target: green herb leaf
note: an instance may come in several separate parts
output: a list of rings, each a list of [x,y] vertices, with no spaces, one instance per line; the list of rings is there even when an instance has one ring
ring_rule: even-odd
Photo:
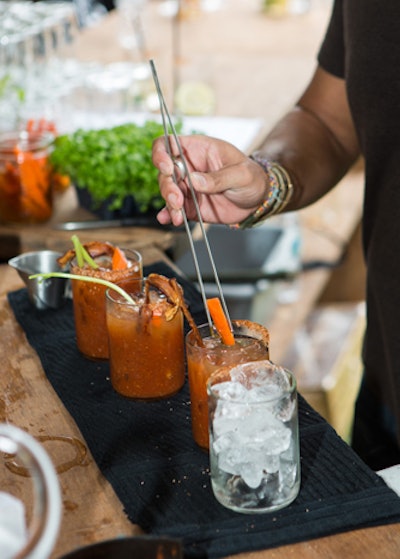
[[[71,134],[59,136],[55,139],[54,148],[50,156],[51,163],[55,171],[61,174],[68,175],[77,188],[86,188],[90,194],[96,207],[106,200],[110,201],[110,210],[120,209],[126,197],[132,195],[142,213],[150,209],[158,209],[165,205],[158,188],[158,170],[154,167],[151,157],[153,141],[164,133],[162,124],[149,120],[142,126],[130,123],[107,129],[95,130],[86,130],[80,129]],[[183,123],[174,124],[178,133],[181,129]]]

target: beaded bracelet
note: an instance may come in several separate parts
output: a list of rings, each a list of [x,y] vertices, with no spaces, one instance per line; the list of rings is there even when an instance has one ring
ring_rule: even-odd
[[[269,188],[267,197],[257,209],[245,219],[238,223],[229,227],[236,229],[243,229],[252,227],[258,224],[267,218],[282,212],[291,199],[293,192],[293,184],[287,171],[278,163],[269,161],[258,154],[259,153],[255,153],[249,157],[262,166],[267,176],[268,184]]]

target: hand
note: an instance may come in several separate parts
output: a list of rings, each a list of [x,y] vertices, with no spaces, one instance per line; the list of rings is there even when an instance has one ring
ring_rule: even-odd
[[[201,135],[191,135],[179,137],[183,153],[186,160],[193,187],[196,192],[200,212],[204,222],[232,224],[241,221],[259,206],[265,198],[268,187],[264,171],[260,166],[231,144],[225,141]],[[161,210],[157,217],[161,224],[172,223],[178,227],[183,221],[181,209],[184,207],[188,220],[198,220],[187,180],[178,180],[179,185],[175,184],[172,177],[174,165],[166,150],[164,137],[155,140],[153,147],[153,163],[159,170],[159,180],[160,192],[166,203],[166,207]],[[178,154],[177,149],[172,152]]]

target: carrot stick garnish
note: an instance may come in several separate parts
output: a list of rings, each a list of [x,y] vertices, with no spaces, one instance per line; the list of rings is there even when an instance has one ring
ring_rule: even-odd
[[[114,252],[112,258],[112,269],[115,270],[124,270],[128,268],[128,260],[125,255],[123,251],[118,247],[115,247]]]
[[[234,336],[230,328],[229,323],[226,316],[224,312],[219,298],[216,297],[207,299],[207,306],[216,329],[220,336],[222,341],[226,345],[234,345],[235,343]]]

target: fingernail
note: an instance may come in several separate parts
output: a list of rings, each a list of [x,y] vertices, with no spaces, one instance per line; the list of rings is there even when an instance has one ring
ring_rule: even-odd
[[[201,174],[195,172],[191,174],[192,181],[193,179],[195,183],[196,183],[198,187],[203,188],[206,186],[206,182],[205,177]]]
[[[159,169],[161,173],[168,176],[169,175],[171,175],[171,170],[170,165],[164,162],[161,162],[159,165]]]
[[[175,222],[176,219],[180,217],[181,213],[179,210],[173,209],[171,211],[171,217],[174,222]]]

